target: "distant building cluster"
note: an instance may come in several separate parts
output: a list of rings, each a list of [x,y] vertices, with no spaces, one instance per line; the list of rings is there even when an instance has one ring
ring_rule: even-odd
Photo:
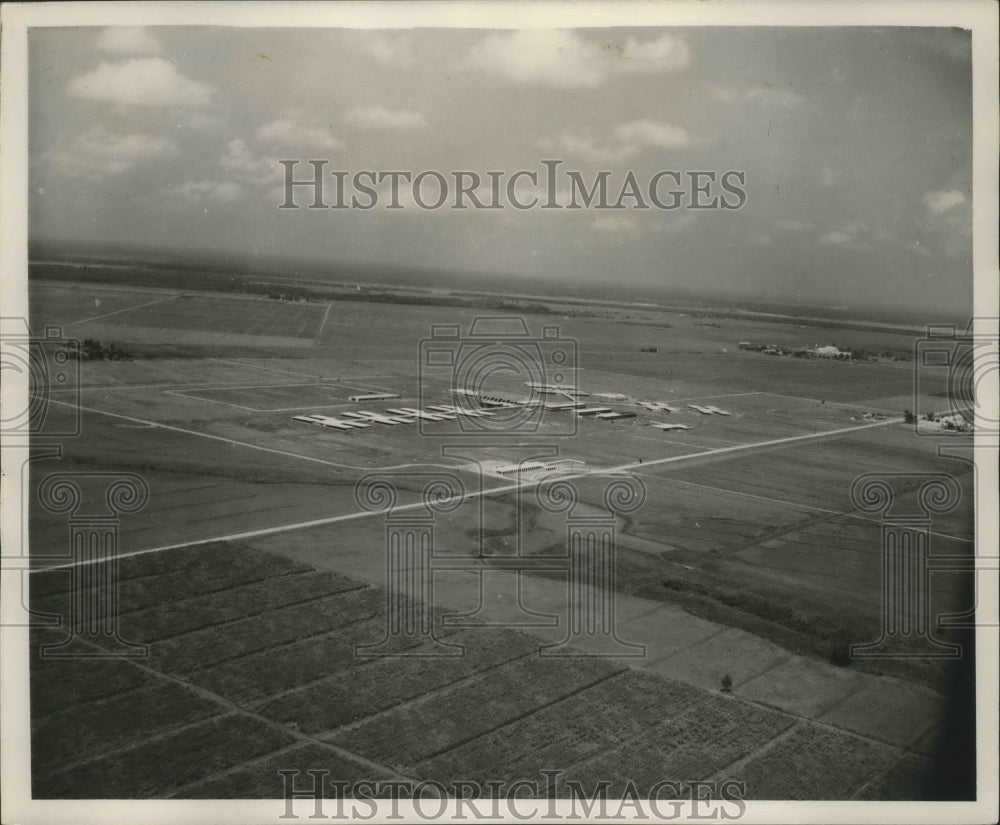
[[[804,358],[820,358],[840,360],[860,360],[855,352],[839,350],[836,346],[826,346],[810,348],[796,348],[771,344],[756,344],[742,340],[738,345],[739,349],[760,352],[765,354]]]
[[[876,352],[863,347],[843,350],[834,345],[807,347],[791,347],[770,343],[764,344],[742,341],[738,343],[738,349],[773,355],[801,358],[829,359],[843,361],[873,361],[881,359],[895,361],[908,361],[913,359],[907,355],[888,351]]]
[[[932,430],[955,433],[974,433],[974,423],[965,416],[958,412],[949,413],[931,413],[917,422],[920,429]]]

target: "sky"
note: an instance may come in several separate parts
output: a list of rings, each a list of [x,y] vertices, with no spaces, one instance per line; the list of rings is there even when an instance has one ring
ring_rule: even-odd
[[[428,29],[378,30],[191,27],[115,28],[36,28],[29,32],[29,232],[31,239],[123,244],[449,269],[468,272],[469,288],[488,288],[495,272],[575,283],[630,284],[671,291],[698,289],[815,306],[868,305],[965,313],[971,308],[971,43],[968,31],[936,28],[622,28],[539,30]],[[376,209],[308,209],[310,194],[296,189],[297,209],[284,209],[283,159],[299,159],[296,178],[311,177],[310,159],[328,160],[323,172],[347,171],[347,199],[357,171],[438,171],[451,183],[445,209],[422,209],[403,180],[397,209],[389,209],[389,180],[378,186]],[[569,204],[571,170],[588,186],[605,169],[612,209],[452,209],[455,171],[475,171],[486,181],[479,200],[489,202],[487,171],[539,173],[538,189],[522,176],[515,195],[526,203],[546,181],[543,160],[559,160],[556,203]],[[648,184],[660,170],[680,173],[680,207],[667,210],[649,203]],[[718,180],[730,170],[744,195],[738,208],[690,209],[725,194]],[[716,182],[697,200],[690,191],[690,171],[715,172]],[[617,197],[630,172],[640,186],[640,197]],[[418,194],[433,202],[439,189],[427,178]],[[334,177],[326,176],[324,199],[334,201]],[[661,177],[661,203],[675,180]]]

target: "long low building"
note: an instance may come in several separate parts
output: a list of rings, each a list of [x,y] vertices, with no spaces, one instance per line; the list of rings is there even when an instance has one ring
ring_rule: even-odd
[[[651,411],[656,411],[677,412],[678,408],[672,406],[665,402],[657,401],[640,401],[639,405]]]
[[[354,402],[361,402],[381,400],[387,400],[400,398],[399,394],[384,392],[382,393],[374,393],[353,395],[349,397],[349,401]]]

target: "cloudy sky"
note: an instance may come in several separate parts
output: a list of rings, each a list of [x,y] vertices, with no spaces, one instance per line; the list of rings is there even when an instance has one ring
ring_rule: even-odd
[[[469,271],[471,287],[490,283],[475,273],[508,272],[594,282],[662,285],[664,290],[698,288],[825,305],[872,303],[902,308],[968,310],[971,293],[971,38],[963,31],[925,28],[634,28],[521,31],[430,29],[372,31],[190,27],[98,29],[33,29],[29,36],[30,233],[33,240],[82,240],[439,267]],[[387,181],[375,210],[281,210],[282,159],[329,159],[327,170],[406,170],[544,172],[541,160],[556,159],[588,180],[608,169],[612,201],[630,170],[643,186],[659,170],[745,171],[746,204],[737,210],[637,209],[633,198],[620,210],[424,210],[416,207],[403,182],[402,209],[388,211]]]

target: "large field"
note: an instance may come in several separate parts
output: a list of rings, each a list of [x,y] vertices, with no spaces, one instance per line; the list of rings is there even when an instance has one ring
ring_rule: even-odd
[[[865,472],[895,476],[897,508],[929,535],[932,555],[954,557],[953,569],[931,574],[927,596],[934,617],[971,608],[974,584],[959,563],[973,554],[972,465],[937,454],[938,439],[917,436],[902,414],[947,409],[946,385],[925,382],[914,399],[914,362],[886,358],[862,363],[774,356],[738,348],[739,341],[911,353],[918,333],[782,324],[642,308],[582,312],[554,304],[524,317],[534,338],[553,325],[578,353],[541,378],[576,383],[589,403],[637,413],[632,419],[600,420],[548,409],[531,431],[505,440],[446,421],[337,431],[295,422],[293,416],[454,403],[448,375],[417,368],[432,326],[513,313],[415,303],[280,300],[259,296],[36,280],[30,287],[32,329],[61,324],[67,337],[115,344],[131,358],[81,362],[80,385],[52,390],[51,423],[81,408],[82,433],[30,466],[31,607],[59,615],[69,609],[71,580],[66,517],[39,507],[36,491],[50,473],[79,473],[80,514],[101,511],[109,474],[135,473],[149,484],[149,503],[119,520],[120,628],[125,640],[149,645],[148,659],[32,660],[33,781],[35,797],[279,798],[282,769],[326,769],[337,779],[538,780],[542,770],[563,770],[565,780],[649,789],[659,781],[744,780],[748,799],[939,798],[950,730],[966,724],[961,661],[919,657],[851,658],[849,647],[879,639],[883,612],[881,513],[858,510],[851,483]],[[354,646],[379,642],[386,628],[386,517],[357,503],[357,481],[375,471],[392,482],[407,513],[418,513],[420,489],[430,475],[455,477],[468,493],[458,507],[434,517],[434,588],[419,590],[442,642],[465,647],[463,657],[356,658]],[[567,527],[602,518],[616,539],[616,633],[642,653],[630,658],[538,657],[538,645],[559,643],[567,633],[567,598],[609,600],[567,580]],[[500,463],[561,460],[580,497],[570,514],[538,500],[538,474],[517,478],[490,471]],[[926,473],[949,474],[963,495],[953,508],[921,525],[914,491]],[[603,493],[614,479],[643,483],[645,500],[637,510],[608,519]],[[524,396],[527,373],[485,371],[484,391]],[[570,637],[574,654],[600,654],[608,640],[586,632]],[[667,402],[674,413],[637,408],[629,399]],[[972,645],[961,631],[933,630],[942,641]],[[893,653],[920,653],[920,640],[911,635]],[[378,391],[397,397],[353,403],[349,396]],[[702,415],[688,404],[716,405],[730,415]],[[419,641],[394,641],[399,651],[426,652]],[[63,631],[38,630],[35,641],[58,642]],[[108,642],[87,637],[78,649],[92,652]],[[686,424],[687,430],[658,431],[651,422]]]

